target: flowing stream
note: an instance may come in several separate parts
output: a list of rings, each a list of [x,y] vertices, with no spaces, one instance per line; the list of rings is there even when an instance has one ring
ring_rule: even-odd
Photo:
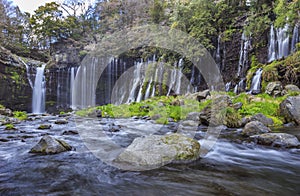
[[[79,135],[66,135],[66,131],[77,131],[72,117],[67,125],[54,125],[55,120],[59,117],[48,116],[44,117],[32,117],[36,119],[16,125],[17,131],[5,131],[4,127],[0,127],[0,195],[221,195],[299,195],[300,191],[300,163],[299,149],[278,149],[256,145],[251,143],[232,142],[224,137],[218,141],[212,150],[204,157],[194,163],[178,165],[168,165],[155,170],[140,172],[132,172],[122,171],[107,165],[99,160],[86,148]],[[49,134],[57,138],[62,139],[77,149],[76,150],[55,155],[42,156],[27,153],[39,140],[44,134]],[[148,121],[129,119],[112,120],[114,124],[121,124],[123,128],[120,132],[108,133],[111,138],[125,145],[130,144],[133,138],[137,137],[136,133],[149,131],[150,127],[155,125]],[[107,127],[112,121],[108,119],[90,120],[91,127],[95,123]],[[170,124],[163,127],[161,132],[174,132],[174,125]],[[51,130],[38,130],[37,127],[41,124],[52,124]],[[199,142],[205,130],[199,130],[196,135],[200,135]],[[299,135],[299,128],[294,130]]]

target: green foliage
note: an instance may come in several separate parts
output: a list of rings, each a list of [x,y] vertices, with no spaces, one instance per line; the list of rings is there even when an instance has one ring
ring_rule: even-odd
[[[16,118],[20,120],[26,120],[28,117],[26,112],[19,111],[15,111],[13,112],[14,118]]]
[[[275,125],[278,126],[283,124],[283,120],[282,122],[280,115],[278,113],[279,108],[279,104],[283,101],[285,97],[274,98],[270,96],[267,94],[261,94],[256,96],[252,96],[245,94],[247,93],[243,93],[239,95],[235,97],[234,96],[233,103],[241,102],[243,104],[242,108],[238,111],[241,116],[252,116],[256,114],[261,113],[271,118],[275,121]]]
[[[0,104],[0,109],[5,109],[5,107],[4,106]]]
[[[160,118],[155,121],[158,123],[164,124],[168,122],[168,118],[172,118],[173,120],[177,121],[185,119],[188,113],[197,111],[199,112],[211,102],[210,99],[200,103],[196,100],[184,99],[184,97],[176,97],[178,98],[170,97],[163,96],[161,97],[154,97],[150,99],[139,102],[140,103],[135,102],[128,104],[123,104],[118,106],[110,104],[102,106],[98,106],[95,108],[90,108],[82,110],[77,111],[76,114],[80,116],[86,117],[96,109],[101,110],[104,117],[123,118],[127,118],[135,116],[139,117],[148,116],[152,117],[158,114],[160,115]],[[174,105],[173,103],[180,100],[184,100],[184,105]]]

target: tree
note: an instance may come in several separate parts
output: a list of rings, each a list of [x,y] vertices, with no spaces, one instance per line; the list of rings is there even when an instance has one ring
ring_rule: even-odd
[[[41,6],[36,10],[34,15],[30,18],[30,23],[34,34],[37,38],[37,43],[39,44],[39,48],[49,48],[53,42],[65,37],[63,25],[62,11],[58,9],[60,5],[54,2],[50,2],[52,3],[47,3],[43,6]]]

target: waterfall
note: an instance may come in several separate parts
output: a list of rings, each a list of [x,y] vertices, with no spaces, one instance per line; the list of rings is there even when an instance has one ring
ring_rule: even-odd
[[[134,77],[133,83],[128,99],[127,103],[134,102],[136,99],[136,91],[139,86],[141,82],[140,83],[141,79],[141,69],[143,64],[142,62],[140,63],[136,63],[135,66],[134,74],[133,79]]]
[[[75,81],[73,81],[72,100],[72,104],[71,104],[73,109],[80,108],[84,108],[97,105],[96,104],[96,89],[98,72],[100,71],[98,65],[98,58],[88,58],[84,64],[79,67],[77,72]]]
[[[276,58],[276,45],[275,30],[273,25],[271,25],[270,36],[270,38],[268,50],[268,62],[271,62],[275,60]]]
[[[74,86],[76,74],[77,72],[77,67],[71,67],[70,72],[70,78],[71,76],[70,81],[70,105],[72,109],[73,107],[73,105],[72,105],[74,97],[73,99],[73,96]]]
[[[292,44],[290,48],[290,46],[289,25],[287,24],[282,28],[275,29],[273,25],[271,25],[269,42],[268,51],[268,62],[271,62],[277,59],[284,58],[282,57],[287,57],[289,54],[295,50],[296,43],[298,42],[299,38],[298,29],[297,25],[294,27],[293,36],[291,44]]]
[[[153,80],[152,76],[150,80],[149,80],[145,95],[145,99],[148,99],[150,96],[151,85]]]
[[[180,94],[181,90],[181,79],[183,75],[182,70],[183,72],[183,66],[184,62],[183,59],[180,59],[178,63],[178,66],[177,73],[178,71],[176,81],[177,81],[176,86],[175,92],[176,94]]]
[[[156,82],[154,82],[152,92],[151,97],[154,97],[155,96],[156,88]],[[158,68],[157,66],[155,70],[154,81],[157,81],[158,75]]]
[[[37,70],[34,85],[33,89],[32,104],[32,113],[39,114],[41,114],[45,112],[45,97],[46,91],[45,80],[44,71],[46,64],[43,64],[42,67],[38,67]]]
[[[238,77],[241,76],[241,72],[242,74],[247,64],[248,60],[248,51],[250,47],[250,39],[246,37],[245,32],[243,32],[241,39],[241,44],[239,60],[238,73]]]
[[[256,94],[260,93],[261,89],[261,79],[263,71],[262,68],[259,68],[256,72],[252,80],[251,86],[250,93],[255,94]]]
[[[173,68],[170,73],[171,76],[170,77],[169,89],[168,90],[167,96],[169,96],[171,92],[175,85],[177,77],[176,78],[177,74],[177,69],[175,65],[175,63],[173,67]]]
[[[279,59],[283,57],[285,57],[289,55],[289,34],[288,32],[289,26],[286,24],[284,28],[281,28],[277,29],[278,47],[278,57]]]
[[[75,68],[68,68],[68,76],[64,76],[68,79],[67,83],[70,87],[70,91],[73,97],[68,97],[68,100],[72,102],[72,109],[89,107],[97,104],[101,105],[110,103],[117,104],[137,102],[153,97],[157,94],[164,95],[169,95],[173,92],[178,94],[182,93],[191,92],[188,88],[190,81],[195,81],[198,75],[195,69],[192,74],[194,76],[189,80],[187,80],[183,73],[184,63],[183,59],[180,60],[172,66],[162,61],[157,63],[155,57],[142,62],[143,60],[131,62],[127,64],[120,59],[106,59],[105,63],[101,58],[100,64],[96,61],[87,60],[84,64],[80,66],[77,72]],[[95,81],[97,74],[94,72],[99,72],[99,81]]]
[[[297,23],[294,27],[292,40],[291,51],[294,52],[296,51],[296,45],[299,41],[299,27]]]

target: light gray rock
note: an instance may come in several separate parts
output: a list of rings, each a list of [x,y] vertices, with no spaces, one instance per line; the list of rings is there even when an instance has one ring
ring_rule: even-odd
[[[264,115],[260,113],[258,114],[257,114],[251,117],[251,121],[258,121],[262,123],[266,126],[272,126],[274,123],[273,119],[269,118],[268,118]]]
[[[300,91],[299,87],[295,85],[289,84],[290,85],[286,85],[284,89],[285,90],[288,92],[300,92]]]
[[[192,161],[198,159],[200,154],[200,146],[199,142],[195,140],[185,136],[178,134],[170,134],[162,136],[158,135],[153,135],[142,138],[142,137],[137,138],[133,141],[131,145],[126,148],[114,161],[117,166],[118,164],[120,168],[131,170],[145,170],[157,168],[172,162],[183,162]]]
[[[267,85],[265,93],[266,93],[272,96],[280,95],[282,90],[283,90],[283,87],[281,82],[279,81],[275,81],[277,82],[271,82],[267,84],[269,85]]]
[[[284,133],[266,133],[264,134],[251,136],[251,138],[255,140],[258,143],[264,145],[270,145],[276,147],[286,147],[288,148],[295,147],[299,146],[299,142],[297,138],[293,135]]]
[[[30,151],[30,153],[47,154],[57,154],[63,152],[72,150],[72,147],[64,141],[56,139],[48,135],[45,135]]]
[[[286,122],[294,122],[298,125],[300,125],[300,96],[293,96],[289,97],[280,104],[280,114],[285,118]]]
[[[196,127],[198,127],[199,123],[199,122],[191,120],[184,120],[186,121],[182,121],[180,124],[183,126]]]
[[[199,122],[200,118],[199,115],[200,117],[200,113],[198,112],[192,112],[188,114],[186,120],[190,120]]]
[[[247,123],[242,132],[242,135],[249,136],[250,136],[266,133],[271,132],[270,128],[267,127],[262,123],[258,121],[253,121],[249,123]]]

